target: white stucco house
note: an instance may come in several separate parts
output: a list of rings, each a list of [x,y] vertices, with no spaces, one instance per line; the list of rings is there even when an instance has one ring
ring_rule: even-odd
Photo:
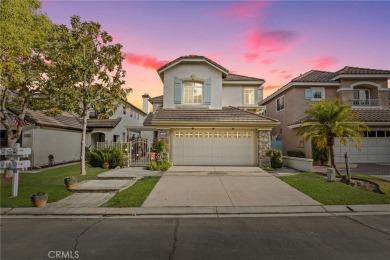
[[[87,127],[90,131],[89,136],[87,144],[91,149],[96,148],[97,142],[127,142],[132,139],[138,138],[140,133],[136,131],[128,131],[128,127],[136,127],[142,126],[147,114],[143,111],[127,101],[123,101],[113,115],[107,119],[98,119],[96,112],[92,111],[90,113],[90,118],[87,122]]]
[[[28,110],[26,117],[27,124],[23,126],[22,136],[18,141],[22,147],[29,147],[33,150],[30,158],[32,167],[41,167],[49,164],[49,154],[54,157],[53,163],[56,164],[77,161],[80,159],[80,146],[82,129],[81,120],[69,113],[63,113],[59,116],[51,117],[46,115],[41,111],[36,111]],[[127,142],[134,138],[138,138],[139,133],[128,131],[127,127],[132,126],[138,127],[142,126],[147,114],[127,101],[123,101],[113,115],[107,119],[98,119],[96,114],[93,110],[87,122],[87,128],[86,145],[91,149],[96,148],[97,142]],[[0,136],[1,146],[5,146],[5,131],[0,124]],[[16,129],[16,122],[10,121],[11,125]]]
[[[144,95],[144,102],[149,101],[153,106],[153,111],[147,117],[143,125],[149,129],[154,129],[158,138],[166,140],[169,147],[169,157],[174,165],[221,165],[254,166],[264,167],[269,166],[269,158],[264,154],[270,147],[270,130],[280,123],[276,120],[260,115],[263,107],[258,106],[258,102],[263,99],[263,79],[233,74],[217,63],[203,56],[190,55],[180,57],[165,65],[157,70],[163,84],[163,95],[148,99]]]

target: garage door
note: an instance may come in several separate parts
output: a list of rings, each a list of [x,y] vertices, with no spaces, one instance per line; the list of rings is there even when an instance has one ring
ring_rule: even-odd
[[[358,150],[352,143],[348,143],[346,146],[339,144],[341,143],[337,140],[335,144],[335,158],[336,162],[344,162],[344,155],[346,152],[348,153],[350,162],[359,163],[384,163],[382,162],[390,163],[390,131],[372,131],[365,134],[365,137],[363,138],[361,147]]]
[[[252,166],[256,165],[255,146],[255,138],[254,131],[249,131],[209,130],[175,130],[173,133],[173,165],[220,165],[243,166]]]

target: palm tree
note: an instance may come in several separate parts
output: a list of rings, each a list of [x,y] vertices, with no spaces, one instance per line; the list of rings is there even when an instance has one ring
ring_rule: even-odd
[[[342,104],[339,99],[335,98],[333,99],[326,99],[318,103],[313,103],[311,108],[306,109],[305,114],[306,116],[297,132],[298,135],[303,136],[306,141],[313,138],[315,145],[319,148],[324,148],[328,146],[330,150],[331,165],[335,170],[338,176],[342,177],[335,164],[334,153],[334,148],[335,138],[338,138],[341,144],[345,145],[349,139],[358,149],[361,144],[364,131],[369,131],[369,128],[364,123],[357,120],[359,115],[351,110],[351,106]]]

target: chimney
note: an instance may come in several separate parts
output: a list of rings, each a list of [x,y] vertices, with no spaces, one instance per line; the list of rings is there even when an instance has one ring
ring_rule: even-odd
[[[142,95],[143,101],[143,111],[147,114],[151,113],[150,112],[150,104],[148,100],[150,98],[149,94],[145,93],[146,94]]]

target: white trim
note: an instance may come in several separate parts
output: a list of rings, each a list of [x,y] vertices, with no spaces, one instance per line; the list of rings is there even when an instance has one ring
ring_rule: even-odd
[[[342,74],[344,75],[339,75],[331,79],[332,80],[336,80],[340,78],[372,78],[390,78],[390,74],[375,75],[369,74]]]
[[[312,87],[311,89],[313,92],[312,91],[312,96],[311,101],[321,101],[325,99],[325,88],[323,87]],[[318,90],[317,91],[319,90],[321,93],[321,98],[314,98],[314,92],[314,91]]]
[[[211,66],[222,72],[227,75],[228,73],[228,71],[226,71],[220,68],[209,62],[205,59],[197,58],[183,58],[177,61],[178,62],[173,63],[169,66],[165,68],[160,71],[158,71],[158,73],[160,76],[161,78],[162,73],[172,67],[173,67],[182,62],[185,61],[205,62]]]
[[[359,81],[361,82],[357,82],[350,85],[351,88],[355,88],[353,87],[361,85],[363,84],[370,85],[377,87],[379,89],[382,87],[379,84],[368,81]]]
[[[227,84],[244,85],[261,85],[266,81],[225,81],[223,79],[222,84],[223,86],[223,84]],[[261,87],[263,86],[259,86],[259,88]]]
[[[285,108],[285,98],[284,97],[286,96],[283,95],[281,96],[278,98],[277,98],[275,103],[276,105],[276,112],[279,112],[284,110]],[[278,110],[278,105],[277,102],[278,104],[277,100],[283,98],[283,109]]]
[[[350,88],[340,88],[336,90],[338,91],[336,92],[345,91],[350,91],[354,89]]]

